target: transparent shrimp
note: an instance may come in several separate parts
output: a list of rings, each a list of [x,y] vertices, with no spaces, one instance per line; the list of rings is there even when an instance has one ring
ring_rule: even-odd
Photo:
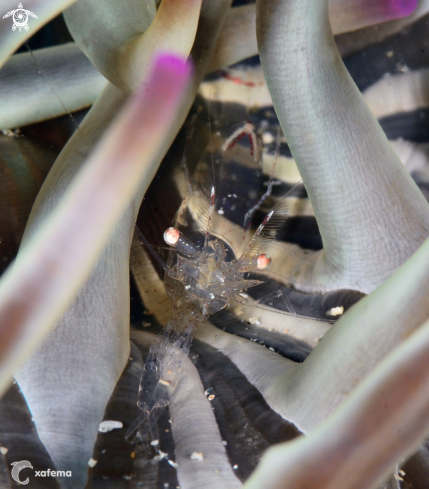
[[[142,234],[138,231],[143,242],[161,265],[165,273],[164,279],[166,290],[172,305],[173,316],[151,347],[142,372],[137,403],[142,412],[126,433],[129,440],[138,429],[141,440],[149,431],[155,439],[156,435],[153,430],[158,419],[169,403],[179,379],[184,358],[189,354],[193,333],[199,323],[225,308],[231,299],[243,304],[243,292],[262,283],[261,280],[244,278],[251,272],[266,271],[271,265],[271,257],[263,251],[267,241],[274,239],[287,218],[286,200],[281,201],[266,217],[243,249],[240,258],[227,261],[227,253],[225,245],[211,234],[215,206],[216,194],[212,179],[208,173],[201,183],[198,201],[195,207],[204,237],[203,245],[199,247],[185,237],[177,227],[171,227],[164,232],[164,240],[175,252],[175,263],[171,260],[170,266],[164,263],[151,247]],[[251,159],[257,162],[261,154],[253,126],[247,123],[234,131],[223,145],[223,152],[234,146],[244,135],[248,136]],[[281,297],[290,313],[296,313],[288,298],[278,291],[258,301],[260,306],[274,298]],[[243,227],[248,228],[248,221],[257,206],[255,201],[250,212],[246,213]]]
[[[168,272],[165,279],[166,288],[173,307],[173,317],[151,347],[143,369],[138,398],[138,405],[142,413],[129,429],[128,438],[139,428],[141,438],[153,428],[163,409],[167,406],[179,379],[182,361],[189,353],[193,333],[199,322],[207,320],[209,316],[223,309],[231,299],[250,287],[258,286],[262,281],[245,279],[244,274],[258,270],[267,270],[271,263],[271,258],[266,254],[261,253],[253,257],[244,256],[239,260],[226,261],[226,248],[220,240],[207,236],[203,248],[199,249],[176,228],[170,227],[164,234],[165,242],[178,251],[177,262]]]

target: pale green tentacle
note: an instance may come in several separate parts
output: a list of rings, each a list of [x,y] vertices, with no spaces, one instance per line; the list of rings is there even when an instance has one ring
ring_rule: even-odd
[[[328,2],[316,0],[295,1],[291,0],[274,0],[269,3],[259,0],[257,4],[257,29],[261,61],[277,114],[311,199],[322,237],[324,247],[314,267],[302,266],[297,282],[301,288],[311,291],[326,291],[341,288],[353,289],[368,293],[379,285],[413,253],[429,234],[429,205],[394,152],[378,123],[371,113],[343,64],[335,46],[328,19]]]

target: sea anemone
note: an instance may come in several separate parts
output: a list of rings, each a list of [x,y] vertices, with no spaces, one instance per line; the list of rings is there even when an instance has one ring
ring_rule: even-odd
[[[232,0],[129,0],[119,3],[112,0],[27,0],[29,30],[11,30],[15,1],[6,0],[0,33],[0,91],[2,95],[0,155],[4,162],[7,219],[1,225],[7,243],[21,244],[16,260],[4,272],[0,285],[1,402],[0,425],[2,487],[12,487],[9,465],[28,458],[34,470],[25,469],[34,487],[181,487],[316,488],[426,487],[429,477],[425,440],[429,432],[428,300],[429,206],[424,196],[427,168],[426,134],[398,140],[393,112],[426,117],[427,95],[424,28],[429,5],[428,0],[272,0],[231,7]],[[183,156],[194,173],[205,153],[220,154],[216,130],[269,109],[270,97],[286,140],[272,146],[266,138],[265,161],[276,159],[280,186],[294,186],[299,171],[309,202],[306,216],[318,222],[311,238],[321,243],[303,251],[300,240],[266,248],[276,267],[263,274],[266,288],[273,284],[300,303],[299,314],[287,314],[275,308],[265,310],[256,321],[249,317],[248,303],[230,307],[228,321],[221,314],[199,326],[189,360],[184,358],[180,382],[157,428],[160,437],[134,446],[125,439],[125,431],[138,414],[136,399],[143,360],[158,331],[168,321],[169,303],[156,267],[133,234],[136,219],[155,247],[187,190],[177,176]],[[38,127],[33,124],[92,106],[61,151],[33,202],[40,183],[56,156],[54,149],[32,137],[42,127],[53,132],[57,123]],[[8,57],[35,31],[64,10],[66,25],[75,42]],[[234,250],[242,235],[220,215],[218,235]],[[256,67],[212,73],[259,53],[266,84]],[[252,106],[220,94],[219,84],[229,84],[254,97]],[[130,248],[134,310],[147,309],[138,321],[130,315],[129,263]],[[259,135],[279,124],[271,109],[270,121],[256,126]],[[363,97],[340,57],[339,50],[363,92]],[[309,345],[288,336],[296,331]],[[46,471],[62,471],[58,480]],[[371,65],[373,53],[382,68]],[[22,225],[33,206],[23,235]],[[338,322],[328,321],[345,310]],[[14,250],[2,254],[7,262]]]

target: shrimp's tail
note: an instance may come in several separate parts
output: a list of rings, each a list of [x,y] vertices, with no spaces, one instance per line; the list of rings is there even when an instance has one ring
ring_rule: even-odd
[[[138,417],[132,424],[126,434],[126,440],[134,441],[139,438],[143,440],[146,435],[151,431],[152,437],[156,439],[155,426],[163,411],[168,405],[176,387],[181,373],[183,359],[188,356],[192,341],[192,335],[194,328],[192,324],[183,329],[179,325],[178,321],[173,319],[169,322],[164,330],[160,333],[151,347],[142,371],[139,388],[137,405],[142,411]]]

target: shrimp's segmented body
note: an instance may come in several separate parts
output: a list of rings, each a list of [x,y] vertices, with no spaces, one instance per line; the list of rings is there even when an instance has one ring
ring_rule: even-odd
[[[227,252],[224,243],[211,235],[212,218],[215,206],[215,187],[209,180],[203,187],[200,205],[200,220],[205,224],[205,235],[204,244],[199,248],[174,227],[167,229],[164,234],[164,241],[175,250],[177,257],[175,264],[170,267],[163,263],[139,231],[140,236],[151,252],[164,268],[166,290],[172,304],[173,316],[151,347],[142,372],[137,404],[143,412],[131,426],[127,434],[128,439],[138,429],[141,438],[153,429],[163,410],[168,405],[179,378],[183,359],[189,354],[193,333],[199,322],[207,320],[210,316],[226,307],[231,299],[243,304],[242,293],[249,288],[259,285],[263,281],[245,278],[246,273],[267,270],[271,264],[271,257],[263,252],[267,240],[273,239],[287,217],[287,213],[284,201],[275,207],[266,217],[244,249],[240,258],[227,261]],[[250,159],[255,160],[255,153],[260,158],[256,135],[251,130],[250,123],[245,123],[246,134],[252,134]],[[241,139],[243,131],[237,129],[224,145],[224,151],[235,145],[236,140]]]
[[[138,405],[143,413],[129,429],[130,434],[138,428],[142,437],[152,429],[164,409],[168,404],[179,378],[182,359],[189,354],[193,333],[199,322],[207,320],[209,316],[221,310],[228,304],[229,300],[249,288],[261,284],[260,280],[246,280],[244,274],[258,270],[265,270],[271,265],[271,258],[263,253],[226,262],[226,248],[220,240],[208,238],[205,246],[200,250],[175,228],[169,228],[164,235],[165,242],[178,250],[177,262],[165,277],[165,284],[171,301],[174,314],[164,330],[157,338],[151,348],[143,369],[138,398]]]

